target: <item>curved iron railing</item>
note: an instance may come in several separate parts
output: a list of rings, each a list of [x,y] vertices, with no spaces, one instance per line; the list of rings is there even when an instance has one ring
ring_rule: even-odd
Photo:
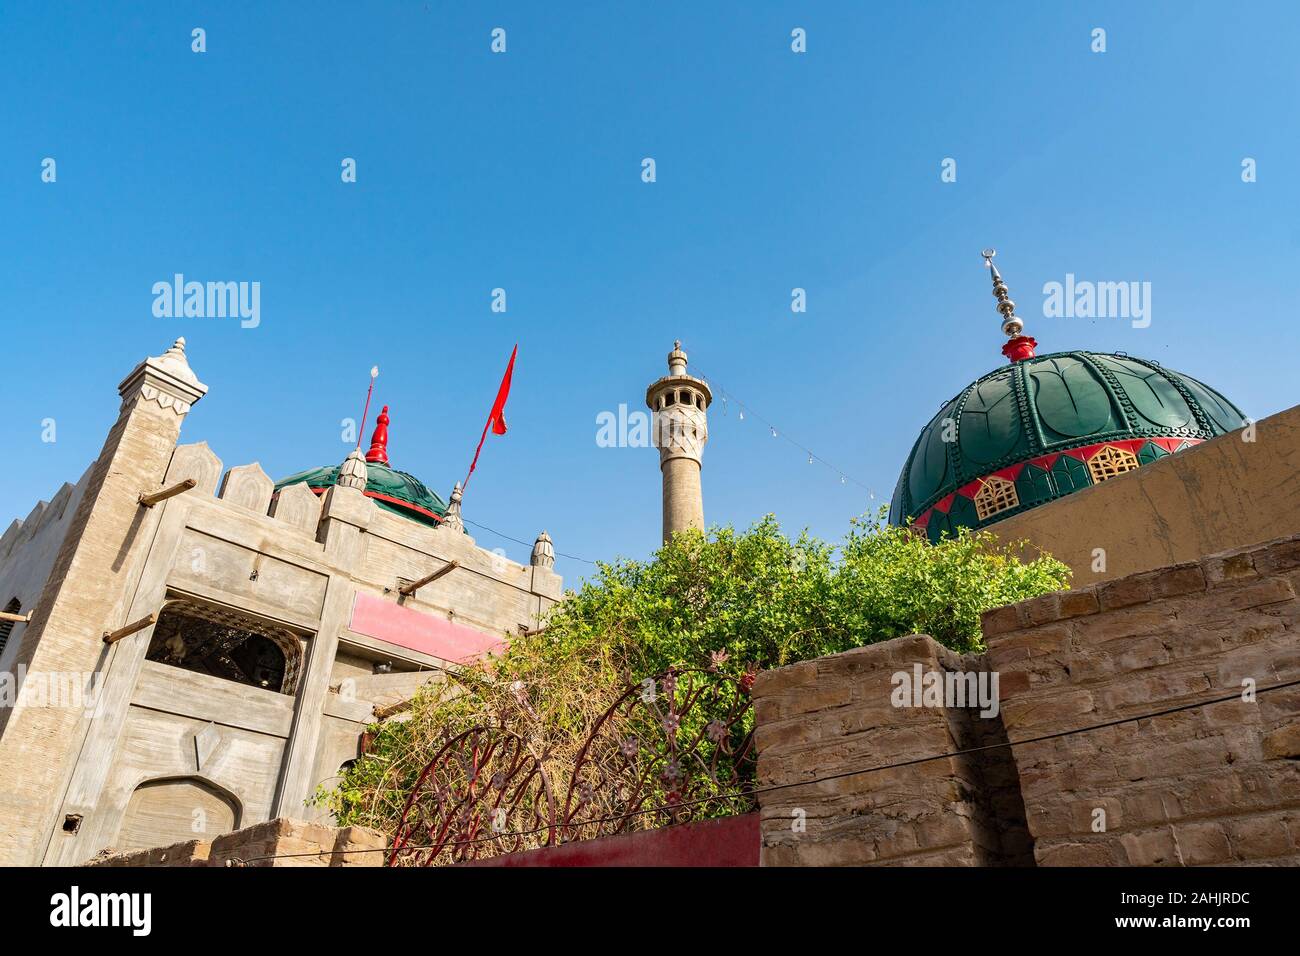
[[[595,721],[558,789],[543,763],[549,755],[536,753],[529,743],[505,727],[479,726],[451,737],[425,766],[411,788],[387,859],[388,865],[443,865],[622,832],[680,823],[709,816],[721,799],[748,810],[754,769],[752,702],[749,694],[755,671],[736,677],[720,674],[714,668],[673,668],[629,686]]]

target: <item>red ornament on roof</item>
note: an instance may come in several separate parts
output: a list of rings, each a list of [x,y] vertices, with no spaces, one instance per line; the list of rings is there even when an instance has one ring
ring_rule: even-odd
[[[382,409],[377,419],[377,424],[372,437],[371,447],[366,455],[366,461],[385,465],[389,465],[387,450],[389,417],[387,404]]]
[[[1036,340],[1030,336],[1020,335],[1009,340],[1002,346],[1002,353],[1013,363],[1022,360],[1035,357]]]

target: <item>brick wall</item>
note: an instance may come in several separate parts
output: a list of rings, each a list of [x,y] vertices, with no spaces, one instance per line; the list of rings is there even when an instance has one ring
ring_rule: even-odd
[[[946,865],[1179,865],[1300,863],[1300,686],[1268,692],[1267,687],[1300,678],[1300,535],[993,610],[983,617],[988,654],[958,657],[923,635],[903,638],[764,673],[754,686],[760,787],[777,788],[760,794],[763,865],[941,864]],[[995,671],[999,678],[1000,714],[988,719],[972,708],[892,706],[892,676],[917,664],[926,672]],[[1252,703],[1241,699],[1245,679],[1262,691]],[[849,773],[901,763],[883,772]]]
[[[351,866],[383,866],[387,837],[377,831],[362,827],[337,828],[285,818],[279,818],[220,836],[212,841],[190,841],[166,847],[114,854],[109,850],[85,864],[90,866],[131,867],[250,866],[271,867],[307,866],[322,867]]]
[[[1033,862],[1012,764],[1005,749],[984,752],[979,759],[948,757],[893,769],[804,784],[810,780],[990,743],[998,739],[997,721],[977,719],[970,710],[892,706],[892,675],[920,664],[924,672],[971,671],[983,667],[979,659],[958,657],[926,636],[911,636],[761,673],[754,687],[759,786],[782,788],[760,793],[762,865],[997,865]]]
[[[1299,535],[1070,592],[1061,592],[990,612],[983,617],[989,662],[1000,674],[1004,726],[1012,743],[1055,732],[1112,721],[1242,692],[1245,678],[1262,687],[1300,678],[1300,601],[1300,539]],[[1013,748],[1038,862],[1045,865],[1184,865],[1279,862],[1300,863],[1300,687],[1260,694],[1256,702],[1233,701]]]

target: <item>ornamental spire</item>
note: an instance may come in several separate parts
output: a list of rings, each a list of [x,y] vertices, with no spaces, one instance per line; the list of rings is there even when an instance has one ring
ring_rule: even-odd
[[[366,455],[366,462],[378,463],[387,466],[389,462],[387,452],[389,416],[387,404],[382,409],[377,419],[377,424],[373,433],[371,446]]]
[[[552,540],[544,529],[536,540],[530,558],[530,565],[536,567],[553,568],[556,556]]]
[[[460,481],[456,483],[450,495],[448,507],[439,526],[441,528],[449,528],[463,533],[465,529],[462,512],[463,489]]]
[[[1037,343],[1034,338],[1022,334],[1025,323],[1015,314],[1015,303],[1010,298],[1008,289],[992,259],[997,255],[995,249],[989,248],[982,251],[986,266],[990,269],[993,286],[992,291],[998,302],[997,309],[1003,317],[1002,330],[1008,338],[1002,349],[1003,353],[1012,363],[1033,357]]]
[[[669,375],[677,376],[686,374],[687,362],[687,355],[681,348],[681,344],[680,340],[675,340],[673,349],[668,356],[668,361]]]

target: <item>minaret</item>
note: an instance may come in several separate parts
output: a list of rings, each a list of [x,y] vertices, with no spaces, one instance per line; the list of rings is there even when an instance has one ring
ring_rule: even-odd
[[[663,539],[666,544],[673,533],[687,528],[704,529],[701,483],[701,459],[704,446],[708,439],[707,410],[712,400],[711,390],[705,382],[687,374],[687,356],[678,340],[668,356],[669,374],[650,385],[647,390],[646,400],[654,419],[654,442],[661,452]]]
[[[1009,298],[1009,290],[992,260],[996,255],[996,249],[989,248],[982,251],[986,267],[990,269],[993,285],[992,293],[998,300],[997,308],[1003,317],[1002,330],[1009,340],[1003,345],[1002,352],[1012,363],[1034,357],[1034,351],[1037,344],[1034,338],[1022,334],[1024,323],[1015,313],[1015,303]]]

